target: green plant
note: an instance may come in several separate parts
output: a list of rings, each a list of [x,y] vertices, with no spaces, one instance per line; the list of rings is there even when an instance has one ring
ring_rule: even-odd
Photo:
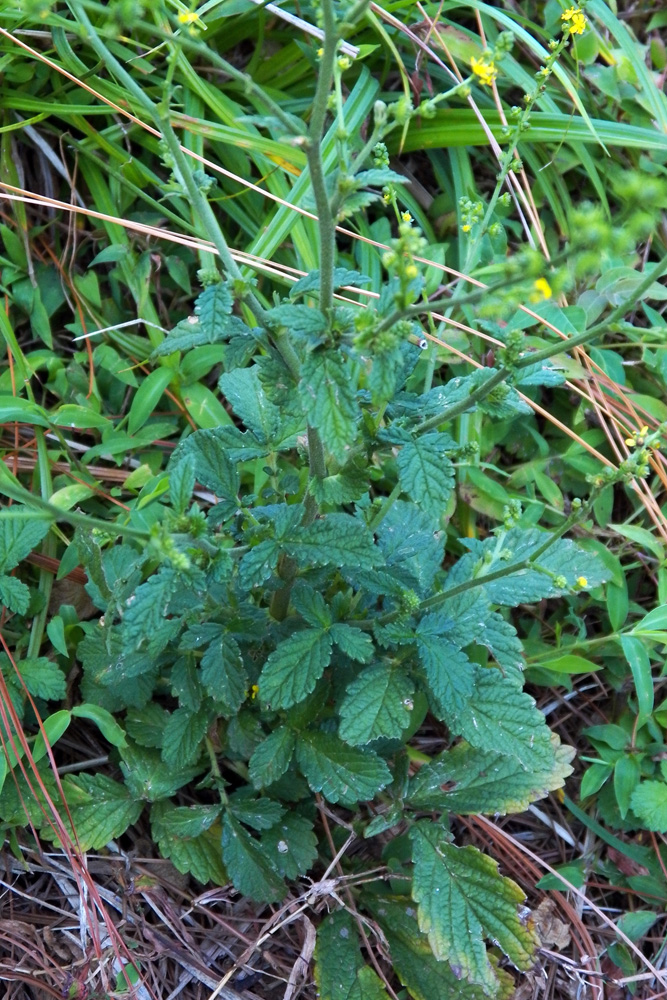
[[[589,496],[564,512],[512,500],[483,538],[459,538],[451,523],[457,474],[473,466],[480,442],[465,440],[458,420],[476,410],[489,434],[514,435],[531,410],[521,396],[558,387],[565,377],[550,358],[598,338],[655,289],[665,261],[634,269],[640,226],[634,215],[620,231],[584,205],[570,247],[550,264],[535,251],[507,253],[505,182],[528,117],[516,114],[500,176],[487,201],[465,196],[460,203],[465,263],[485,285],[437,293],[441,277],[421,263],[430,248],[400,198],[404,177],[389,168],[388,145],[416,120],[434,121],[440,101],[466,97],[469,80],[414,108],[406,98],[375,102],[366,137],[351,127],[343,82],[351,63],[338,46],[368,5],[322,3],[319,11],[324,37],[308,124],[227,62],[223,69],[263,106],[252,122],[298,153],[319,223],[314,258],[286,297],[268,295],[236,262],[220,227],[212,178],[192,165],[173,131],[173,76],[203,44],[183,12],[195,35],[152,28],[133,5],[115,7],[138,31],[153,31],[169,52],[164,78],[141,89],[117,55],[116,29],[95,4],[71,3],[72,16],[53,28],[80,36],[163,138],[158,151],[170,175],[163,191],[217,251],[219,266],[199,245],[201,289],[192,312],[163,338],[147,289],[150,261],[118,241],[95,262],[115,264],[150,327],[152,369],[133,394],[125,430],[81,402],[66,401],[52,414],[30,397],[8,403],[3,418],[34,423],[46,459],[43,434],[68,424],[100,428],[96,455],[121,452],[175,431],[153,415],[168,386],[177,387],[185,401],[196,372],[222,364],[218,398],[199,394],[211,422],[181,437],[166,470],[145,466],[131,483],[137,494],[116,518],[87,495],[33,496],[1,465],[0,487],[21,506],[0,515],[0,585],[4,605],[21,617],[30,611],[30,590],[10,573],[56,522],[75,530],[51,536],[66,545],[65,567],[82,564],[100,620],[81,623],[66,609],[50,620],[48,638],[65,659],[75,654],[82,667],[81,704],[50,714],[29,747],[44,785],[57,800],[57,785],[46,763],[47,751],[76,716],[94,722],[112,747],[121,780],[82,773],[62,779],[69,814],[81,848],[102,847],[148,811],[154,838],[164,856],[202,882],[228,880],[251,899],[280,901],[292,881],[338,856],[348,833],[365,837],[385,865],[387,886],[355,893],[360,911],[373,917],[387,936],[396,974],[415,996],[504,994],[509,987],[500,952],[521,970],[531,967],[538,939],[519,913],[522,891],[476,848],[456,846],[451,815],[518,811],[563,784],[572,760],[523,688],[522,647],[508,609],[599,590],[610,574],[600,554],[563,536],[586,525],[604,490],[647,474],[653,436],[607,477],[596,466]],[[322,996],[381,994],[381,982],[360,955],[354,923],[340,910],[321,922],[315,968]],[[437,310],[478,317],[499,341],[499,364],[458,375],[442,364],[432,327]],[[18,721],[64,695],[64,673],[39,655],[42,636],[35,628],[16,677],[4,661]],[[357,270],[336,235],[336,224],[385,203],[393,214],[393,236],[372,277]],[[601,286],[599,312],[563,314],[551,293],[593,277],[591,253],[624,270],[625,295]],[[22,778],[4,785],[0,814],[9,828],[31,821],[49,836],[39,801]],[[518,307],[536,297],[545,320],[562,322],[569,340],[527,342]],[[427,761],[410,743],[429,712],[448,747]],[[484,84],[512,41],[502,33],[474,72]],[[109,350],[97,354],[104,374],[133,389],[132,375]],[[33,295],[30,323],[48,346],[48,327]],[[339,871],[353,881],[364,870],[341,854]],[[145,360],[146,340],[126,336],[127,351]],[[7,341],[19,370],[32,371],[7,331]],[[5,739],[18,737],[17,726],[4,720]],[[175,797],[187,788],[190,806]],[[349,977],[340,995],[339,970]]]

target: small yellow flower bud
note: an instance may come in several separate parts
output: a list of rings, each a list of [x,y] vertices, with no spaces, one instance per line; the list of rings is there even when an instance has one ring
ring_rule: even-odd
[[[587,587],[588,583],[587,577],[583,576],[579,576],[576,581],[577,585],[582,588],[583,588]]]

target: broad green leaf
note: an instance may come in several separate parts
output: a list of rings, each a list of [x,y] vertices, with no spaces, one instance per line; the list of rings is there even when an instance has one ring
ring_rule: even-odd
[[[600,670],[600,665],[574,654],[565,654],[554,658],[540,659],[529,665],[557,672],[557,673],[574,674],[593,672]]]
[[[56,615],[48,622],[46,630],[49,639],[58,653],[64,656],[68,655],[67,643],[65,635],[64,622],[60,615]]]
[[[333,803],[340,802],[348,805],[373,798],[375,794],[391,782],[391,774],[385,762],[371,751],[348,746],[333,734],[313,731],[300,734],[297,741],[297,761],[312,790],[323,793],[324,798]]]
[[[57,664],[45,657],[39,657],[18,661],[16,665],[22,680],[30,694],[34,697],[49,700],[60,700],[66,697],[66,677],[62,670]]]
[[[400,449],[397,459],[400,483],[403,490],[439,524],[441,517],[445,510],[455,482],[455,473],[452,464],[444,452],[450,441],[449,435],[432,432],[414,438]]]
[[[280,546],[272,539],[265,539],[254,546],[242,556],[239,568],[239,580],[242,587],[246,589],[262,585],[271,575],[277,562],[280,552]]]
[[[571,761],[574,754],[572,747],[561,745],[557,735],[552,733],[551,740],[554,750],[553,766],[539,766],[529,769],[523,767],[517,758],[505,755],[494,750],[480,750],[462,741],[430,763],[423,766],[411,781],[407,797],[416,809],[431,809],[461,814],[505,815],[524,811],[530,804],[563,785],[566,777],[572,772]]]
[[[247,368],[239,368],[223,374],[219,381],[219,388],[231,405],[234,412],[251,432],[261,441],[272,441],[277,432],[280,421],[280,411],[267,397],[258,376],[257,366]]]
[[[299,814],[289,811],[269,830],[262,837],[262,844],[270,862],[282,876],[291,879],[296,879],[309,871],[317,857],[317,838],[314,832],[312,822]]]
[[[166,643],[162,641],[164,634],[171,635],[174,623],[165,621],[169,603],[178,585],[177,577],[171,569],[162,568],[137,588],[133,595],[128,600],[122,623],[122,636],[123,646],[129,650],[144,650],[153,656],[159,653]]]
[[[233,816],[226,814],[223,820],[222,843],[222,859],[235,888],[246,897],[261,902],[274,902],[282,899],[286,892],[286,887],[282,879],[267,859],[259,842],[255,840]]]
[[[175,792],[193,779],[202,769],[195,764],[182,767],[166,763],[157,751],[144,746],[138,746],[129,742],[121,750],[120,766],[126,784],[131,791],[133,798],[153,802],[173,796]]]
[[[425,935],[420,932],[416,918],[416,914],[408,899],[368,896],[363,897],[364,905],[379,923],[388,941],[392,966],[401,983],[408,989],[410,997],[419,1000],[485,1000],[486,994],[479,986],[458,977],[447,962],[437,960]],[[490,954],[490,960],[499,981],[499,990],[495,995],[497,1000],[508,1000],[514,994],[515,984],[511,976],[504,970],[497,968],[497,960]]]
[[[329,633],[333,641],[344,654],[357,662],[366,663],[372,659],[374,651],[372,640],[368,634],[353,626],[339,623],[331,626]]]
[[[331,612],[325,601],[324,597],[317,591],[301,582],[297,582],[291,594],[291,605],[311,627],[327,629],[331,626],[332,620]]]
[[[334,267],[333,280],[334,289],[347,286],[360,287],[371,283],[372,279],[356,271],[341,267]],[[319,270],[314,269],[294,284],[290,290],[290,297],[296,297],[307,292],[320,290],[320,274]]]
[[[626,635],[621,635],[621,644],[624,654],[631,669],[636,692],[638,709],[637,725],[641,726],[652,713],[654,702],[654,689],[650,659],[644,642],[639,638]]]
[[[236,713],[247,696],[247,677],[238,645],[232,637],[224,633],[217,639],[213,640],[203,655],[200,667],[202,681],[211,698],[224,704],[231,714]]]
[[[178,708],[170,715],[165,727],[162,751],[162,757],[165,763],[180,767],[184,767],[194,762],[199,754],[201,744],[206,732],[209,721],[209,713],[205,708],[197,712],[191,712],[184,708]]]
[[[333,513],[297,530],[290,541],[286,546],[286,550],[303,566],[314,567],[330,565],[370,569],[383,564],[384,560],[381,553],[373,544],[373,536],[363,523],[350,515],[342,513]]]
[[[53,423],[60,427],[69,428],[89,429],[96,428],[105,429],[110,427],[112,423],[109,418],[96,412],[90,408],[73,404],[64,404],[57,409],[53,415]]]
[[[291,730],[281,725],[273,731],[254,751],[249,763],[249,772],[252,783],[257,788],[264,788],[280,778],[288,768],[294,751],[295,743],[295,735]]]
[[[356,372],[351,362],[345,363],[337,353],[314,352],[307,357],[303,365],[299,393],[308,423],[319,431],[324,445],[338,463],[344,464],[357,434],[357,424],[360,414],[356,398]]]
[[[268,830],[281,820],[285,812],[284,807],[279,802],[267,797],[255,797],[252,793],[252,789],[244,787],[228,796],[228,810],[239,821],[257,831],[264,831]]]
[[[153,701],[142,708],[130,708],[126,715],[125,722],[127,734],[138,744],[143,747],[159,748],[163,745],[164,729],[168,714],[161,704]]]
[[[553,767],[554,756],[550,731],[546,725],[543,714],[537,709],[534,699],[493,668],[477,668],[474,689],[469,701],[448,724],[453,731],[461,735],[474,746],[484,750],[496,750],[502,754],[515,757],[528,771],[539,767]]]
[[[653,631],[667,631],[667,605],[662,605],[652,610],[633,626],[632,633],[645,633]]]
[[[28,586],[17,578],[6,575],[0,575],[0,604],[4,605],[9,611],[17,614],[24,615],[28,608],[30,600],[30,592]]]
[[[17,396],[0,395],[0,423],[19,422],[50,428],[50,423],[47,413],[42,407],[35,403]]]
[[[176,869],[184,874],[190,874],[202,884],[212,882],[216,885],[222,885],[229,881],[228,877],[222,862],[220,845],[221,831],[220,824],[209,825],[210,811],[220,812],[218,807],[192,807],[196,810],[202,810],[201,817],[207,816],[203,824],[201,818],[195,821],[189,829],[194,829],[198,824],[204,827],[199,833],[191,835],[182,832],[184,824],[180,814],[184,807],[174,807],[169,803],[162,801],[151,807],[151,831],[162,856],[170,860]]]
[[[189,838],[196,837],[211,827],[216,821],[220,815],[221,809],[220,805],[211,805],[205,806],[201,805],[174,807],[163,803],[159,809],[161,813],[160,823],[166,833],[172,837]],[[151,820],[156,810],[156,806],[151,812]]]
[[[137,821],[143,809],[143,802],[134,800],[126,786],[117,782],[102,774],[81,774],[74,776],[66,776],[63,782],[64,789],[74,829],[77,835],[80,850],[102,849],[111,841],[125,833],[129,826]],[[62,819],[66,826],[70,826],[64,814]]]
[[[169,472],[169,491],[172,504],[177,515],[181,515],[185,513],[191,501],[195,483],[195,471],[193,463],[184,460],[173,465]]]
[[[231,452],[229,446],[232,440],[238,445],[244,439],[236,428],[221,427],[214,429],[200,430],[196,431],[180,444],[172,459],[172,465],[188,459],[193,462],[196,479],[219,498],[235,502],[239,487],[239,475],[236,463],[243,458]],[[264,453],[260,447],[259,452],[255,451],[248,457],[259,457]]]
[[[154,370],[143,380],[134,396],[128,416],[128,431],[132,436],[142,427],[158,407],[158,403],[167,387],[174,377],[173,369],[162,367]]]
[[[48,532],[50,525],[49,521],[22,508],[15,507],[10,510],[5,510],[0,516],[0,573],[6,573],[11,570],[24,560]]]
[[[419,928],[427,934],[435,956],[446,961],[465,978],[480,984],[490,993],[495,993],[498,986],[497,977],[487,955],[484,939],[489,937],[499,946],[517,968],[527,970],[533,965],[539,940],[533,928],[521,922],[517,909],[526,897],[517,884],[498,874],[497,863],[471,846],[460,848],[446,842],[443,832],[431,821],[420,821],[411,830],[414,867],[412,894],[418,905]]]
[[[119,747],[126,746],[125,734],[122,728],[107,710],[97,705],[84,703],[72,708],[72,715],[76,717],[85,718],[93,722],[106,740],[114,746]]]
[[[68,729],[73,715],[70,711],[63,709],[53,713],[44,719],[35,740],[32,750],[32,760],[37,762],[47,755],[48,749],[54,745]],[[10,759],[14,763],[14,756],[13,750],[9,749]]]
[[[417,630],[417,643],[419,658],[426,675],[428,686],[434,701],[434,711],[442,718],[447,721],[459,718],[467,709],[474,685],[474,667],[464,652],[432,629],[433,616],[424,616]]]
[[[347,912],[339,910],[324,919],[318,928],[315,955],[315,979],[321,1000],[387,1000],[387,995],[381,982],[375,973],[363,963],[359,948],[358,933],[351,917]]]
[[[365,744],[381,737],[398,738],[409,724],[411,711],[414,706],[413,700],[414,686],[407,676],[389,664],[377,664],[362,671],[348,688],[340,709],[340,723],[339,734],[342,740],[353,745]]]
[[[661,833],[667,832],[667,784],[662,781],[648,780],[640,783],[635,789],[631,796],[630,803],[632,810],[648,830]]]
[[[268,657],[259,679],[259,694],[263,703],[274,708],[288,708],[298,703],[311,693],[328,665],[331,657],[332,644],[330,636],[320,629],[308,629],[296,633],[281,642],[274,652]]]
[[[267,316],[272,325],[287,327],[291,333],[316,336],[325,332],[327,325],[326,318],[318,309],[303,305],[285,303],[268,311]]]
[[[614,792],[622,820],[626,817],[634,791],[640,785],[641,769],[640,761],[635,757],[628,755],[624,755],[617,760],[614,767],[613,782]]]

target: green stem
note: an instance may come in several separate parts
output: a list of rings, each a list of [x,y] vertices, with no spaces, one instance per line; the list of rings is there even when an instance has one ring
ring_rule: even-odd
[[[369,524],[369,529],[374,532],[389,512],[394,503],[399,497],[402,491],[401,483],[397,483],[389,495],[385,497],[379,509]]]
[[[320,290],[319,303],[321,312],[329,319],[333,304],[333,274],[335,258],[335,224],[327,192],[321,150],[328,105],[333,79],[338,40],[334,10],[332,0],[322,0],[322,10],[324,37],[317,83],[308,135],[308,146],[306,151],[311,183],[318,219],[320,250]]]

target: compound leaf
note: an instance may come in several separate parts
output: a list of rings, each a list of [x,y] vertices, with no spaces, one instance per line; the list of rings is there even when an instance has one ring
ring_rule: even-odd
[[[314,832],[312,822],[304,817],[290,811],[282,817],[279,822],[262,836],[262,843],[271,863],[282,876],[293,879],[306,874],[317,857],[317,838]]]
[[[49,530],[50,522],[22,508],[14,508],[10,511],[4,511],[0,517],[0,572],[5,573],[15,567],[26,558],[31,551],[44,537]]]
[[[381,982],[373,970],[364,965],[360,954],[357,931],[351,917],[344,911],[339,910],[325,918],[318,928],[315,955],[315,978],[321,1000],[387,1000],[387,995]]]
[[[81,850],[100,849],[107,845],[110,841],[124,834],[128,827],[137,821],[143,809],[144,802],[135,800],[126,786],[117,782],[102,774],[81,774],[74,776],[68,776],[64,779],[63,784],[71,818]],[[62,814],[62,821],[69,826],[66,816]]]
[[[6,575],[0,575],[0,604],[4,605],[8,610],[20,615],[24,615],[28,610],[30,599],[30,592],[28,586],[17,578]]]

